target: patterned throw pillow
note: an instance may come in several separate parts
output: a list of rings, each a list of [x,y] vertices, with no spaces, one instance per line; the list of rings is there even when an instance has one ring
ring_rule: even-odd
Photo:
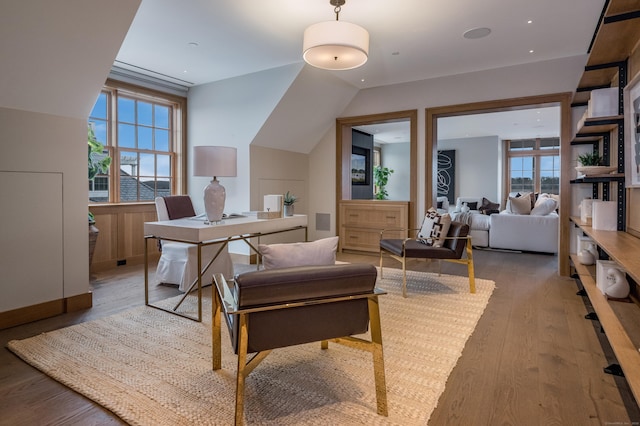
[[[441,214],[434,209],[430,207],[425,216],[420,230],[417,237],[420,242],[429,246],[440,247],[444,244],[451,222],[451,217],[449,213]]]

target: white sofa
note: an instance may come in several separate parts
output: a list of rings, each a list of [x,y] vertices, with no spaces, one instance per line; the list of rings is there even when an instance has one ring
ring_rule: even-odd
[[[504,211],[499,214],[494,214],[490,216],[489,246],[493,248],[552,253],[558,253],[559,223],[559,219],[558,214],[554,212],[544,216],[524,215],[511,214]]]
[[[483,197],[458,197],[455,206],[449,206],[449,212],[454,220],[468,224],[470,227],[470,235],[473,246],[478,247],[489,247],[489,232],[490,224],[489,217],[480,213],[478,209],[482,204]],[[463,203],[473,206],[474,202],[476,209],[470,209],[469,212],[463,212],[462,209]]]
[[[470,210],[468,215],[459,211],[463,203],[476,203],[479,208],[482,204],[483,197],[458,197],[456,205],[449,208],[453,219],[469,224],[473,246],[548,253],[558,253],[559,218],[556,212],[541,216],[512,214],[506,210],[490,215],[481,214],[478,210]]]

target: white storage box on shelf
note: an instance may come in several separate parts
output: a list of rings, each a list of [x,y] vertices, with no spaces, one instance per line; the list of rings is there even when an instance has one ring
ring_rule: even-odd
[[[594,200],[592,206],[592,227],[594,230],[613,231],[617,231],[617,202],[613,201],[606,201]]]
[[[614,116],[618,115],[618,87],[613,87],[609,88],[605,88],[593,90],[592,89],[588,103],[587,114],[589,118]]]
[[[581,222],[588,225],[591,225],[592,221],[593,203],[593,199],[587,198],[589,199],[583,199],[580,205]]]
[[[608,270],[612,268],[617,269],[624,273],[626,273],[623,267],[618,264],[614,261],[606,260],[597,260],[596,265],[596,285],[603,295],[605,292],[607,282]]]

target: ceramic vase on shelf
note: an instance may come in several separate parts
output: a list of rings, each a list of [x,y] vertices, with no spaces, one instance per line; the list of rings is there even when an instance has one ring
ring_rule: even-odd
[[[592,253],[585,249],[585,250],[580,251],[578,254],[578,259],[581,264],[586,265],[592,265],[595,263],[595,259]]]
[[[591,265],[595,264],[599,256],[595,244],[590,243],[587,247],[578,253],[578,259],[581,264],[586,265]]]

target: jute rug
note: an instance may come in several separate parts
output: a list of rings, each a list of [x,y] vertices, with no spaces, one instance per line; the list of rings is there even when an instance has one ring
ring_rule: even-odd
[[[389,412],[388,418],[377,415],[371,354],[334,344],[323,352],[317,343],[274,350],[247,379],[245,399],[245,420],[247,424],[284,425],[297,424],[324,425],[367,424],[426,425],[450,374],[484,310],[494,288],[493,281],[476,279],[477,294],[469,294],[468,278],[413,272],[409,273],[409,298],[402,298],[400,291],[401,271],[385,267],[385,279],[379,279],[378,286],[390,292],[380,299]],[[215,372],[211,369],[210,326],[211,299],[209,287],[203,309],[205,322],[199,323],[148,307],[140,307],[109,317],[68,327],[8,344],[8,348],[32,366],[110,410],[132,425],[227,425],[233,423],[236,360],[223,325],[223,369]]]

